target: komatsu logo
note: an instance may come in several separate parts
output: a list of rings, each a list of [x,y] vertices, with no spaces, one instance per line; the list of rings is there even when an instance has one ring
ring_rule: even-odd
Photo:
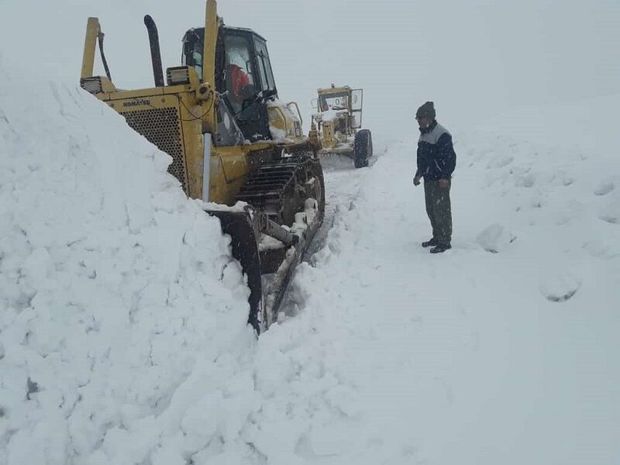
[[[152,102],[148,99],[134,99],[136,100],[127,101],[123,102],[123,107],[128,107],[143,106],[143,105],[150,106]]]

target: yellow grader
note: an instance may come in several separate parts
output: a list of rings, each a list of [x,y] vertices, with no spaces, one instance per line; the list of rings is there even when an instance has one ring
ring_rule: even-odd
[[[168,171],[176,177],[189,197],[204,200],[205,212],[218,218],[224,233],[231,236],[231,252],[242,266],[250,289],[248,322],[260,333],[274,321],[295,267],[302,259],[323,220],[325,200],[323,174],[317,155],[319,142],[302,134],[301,117],[296,102],[285,104],[279,100],[265,39],[252,30],[227,26],[217,14],[217,1],[207,0],[204,26],[188,30],[182,39],[182,65],[167,68],[164,79],[157,28],[150,15],[145,17],[153,67],[154,87],[134,90],[120,90],[113,85],[103,47],[103,35],[98,18],[88,18],[81,75],[81,86],[123,116],[131,127],[173,158]],[[106,76],[93,76],[97,45]]]
[[[373,155],[372,137],[369,129],[361,129],[362,123],[363,89],[351,89],[349,86],[337,87],[333,84],[328,88],[318,89],[318,97],[316,101],[316,112],[312,119],[312,131],[316,132],[321,145],[320,155],[324,156],[339,155],[344,155],[352,158],[356,168],[368,166],[368,159]]]

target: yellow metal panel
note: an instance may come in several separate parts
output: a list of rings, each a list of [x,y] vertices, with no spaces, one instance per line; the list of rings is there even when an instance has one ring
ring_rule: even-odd
[[[202,132],[202,120],[200,117],[204,109],[195,103],[194,93],[183,93],[179,95],[181,105],[180,106],[181,125],[186,164],[188,179],[188,195],[193,198],[202,199],[203,195],[203,183],[204,163],[209,161],[204,161],[204,144]]]
[[[82,67],[81,74],[81,78],[87,78],[93,76],[96,46],[98,35],[100,31],[100,26],[98,18],[92,17],[88,19],[84,46]]]
[[[218,203],[222,203],[232,205],[236,196],[247,177],[249,169],[247,154],[253,148],[249,144],[248,146],[228,147],[214,147],[212,152],[211,163],[210,200]]]
[[[336,144],[335,136],[334,131],[334,123],[330,121],[331,122],[326,122],[322,124],[323,132],[323,147],[331,148],[335,146]]]
[[[290,134],[289,124],[292,123],[287,120],[287,118],[281,108],[277,106],[271,106],[267,108],[268,113],[269,125],[277,130],[282,131],[285,136],[289,136]]]
[[[178,86],[148,88],[131,90],[120,90],[116,92],[109,92],[99,97],[103,100],[109,101],[145,98],[154,98],[163,97],[167,95],[177,95],[180,93],[187,92],[192,90],[191,86],[187,85],[176,85]]]

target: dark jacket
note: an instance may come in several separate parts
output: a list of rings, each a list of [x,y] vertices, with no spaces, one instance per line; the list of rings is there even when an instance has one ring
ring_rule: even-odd
[[[456,156],[452,142],[452,138],[449,132],[435,121],[427,129],[420,129],[421,133],[418,143],[417,156],[417,167],[416,176],[422,177],[427,181],[435,181],[441,179],[450,179],[456,165]]]

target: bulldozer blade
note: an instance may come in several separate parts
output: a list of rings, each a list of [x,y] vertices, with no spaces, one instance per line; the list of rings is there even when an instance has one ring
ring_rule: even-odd
[[[265,289],[265,322],[267,327],[276,321],[279,309],[298,264],[302,261],[323,221],[323,211],[318,212],[313,221],[303,233],[296,244],[288,248],[280,265]]]
[[[318,211],[313,220],[300,236],[295,235],[295,240],[287,246],[283,244],[284,248],[261,252],[259,248],[259,239],[262,232],[271,232],[275,225],[259,221],[260,215],[250,208],[242,210],[206,210],[209,214],[218,218],[223,233],[230,235],[232,252],[234,258],[239,261],[246,276],[250,294],[248,301],[250,306],[248,321],[259,335],[277,320],[278,311],[297,266],[303,259],[315,235],[322,223],[323,213]]]
[[[250,296],[248,300],[250,307],[248,322],[259,334],[261,329],[262,309],[262,299],[263,295],[261,273],[261,264],[258,243],[258,233],[251,215],[248,211],[216,210],[207,210],[207,213],[218,218],[223,233],[230,235],[232,252],[234,258],[239,261],[247,278],[247,283],[250,290]]]

